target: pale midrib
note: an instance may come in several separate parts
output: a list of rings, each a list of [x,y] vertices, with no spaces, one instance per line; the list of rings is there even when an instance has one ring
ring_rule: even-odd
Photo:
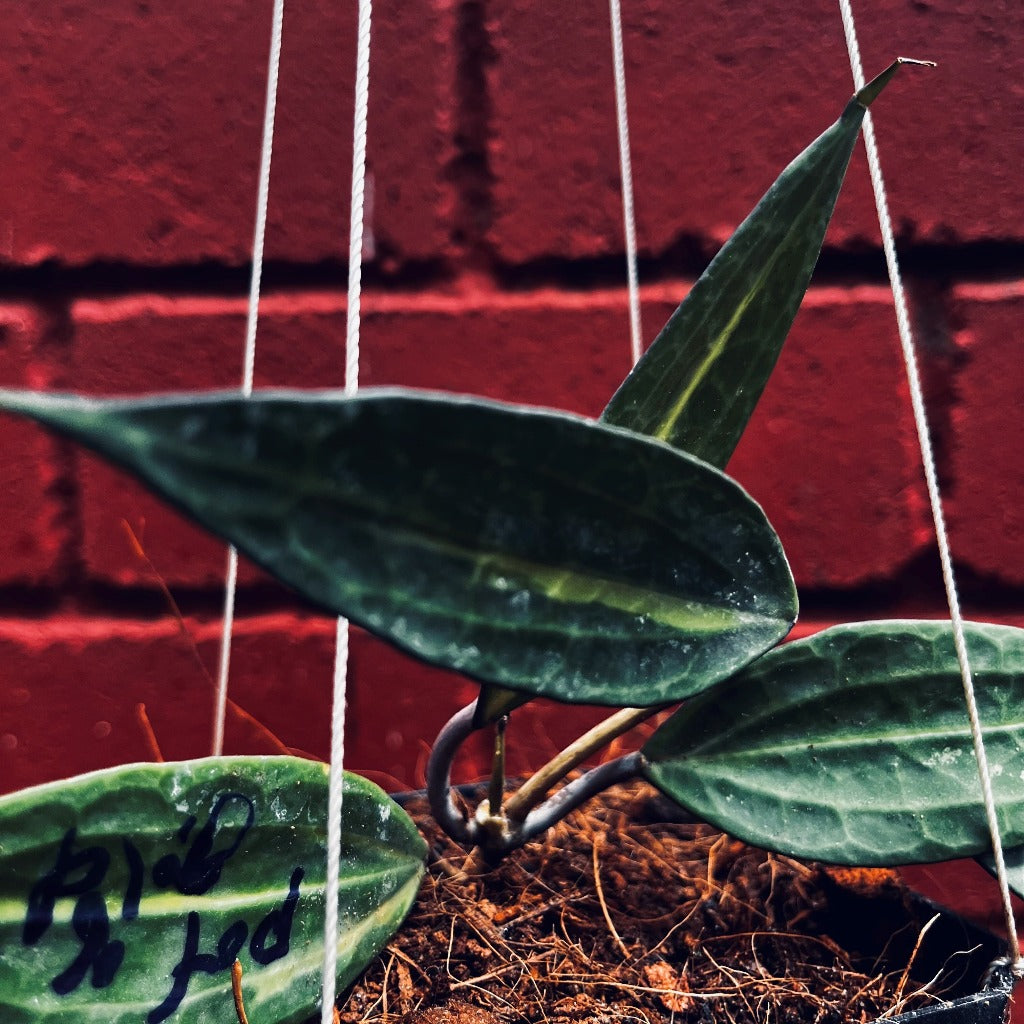
[[[742,301],[736,308],[729,320],[709,347],[707,354],[690,381],[652,435],[660,440],[668,442],[672,434],[675,424],[682,415],[696,390],[710,373],[712,368],[720,358],[737,326],[780,257],[783,249],[797,232],[798,218],[793,218],[779,245],[774,248],[770,259],[765,260],[760,271],[748,289]],[[816,190],[812,195],[816,198],[818,194]],[[806,212],[806,203],[801,212]]]
[[[280,904],[287,895],[288,889],[277,886],[271,889],[236,891],[220,896],[207,894],[194,896],[168,892],[145,894],[140,898],[138,919],[180,915],[192,909],[208,912],[242,911]],[[338,887],[343,899],[347,890],[393,877],[396,873],[395,866],[378,870],[345,875]],[[20,925],[25,919],[26,906],[25,901],[0,900],[0,927]],[[56,901],[53,917],[54,924],[66,925],[70,923],[74,900],[69,897]],[[309,881],[304,880],[301,890],[301,897],[321,896],[324,890],[323,879]],[[122,904],[120,899],[106,898],[108,910],[115,910]],[[416,865],[419,861],[411,861],[409,867]]]
[[[498,563],[511,574],[520,574],[537,581],[545,595],[561,604],[598,604],[634,615],[643,615],[671,629],[691,633],[711,632],[776,621],[771,616],[741,611],[734,612],[700,601],[681,599],[659,590],[649,590],[609,578],[562,567],[553,568],[525,559],[506,556],[496,552],[476,552],[466,546],[430,534],[425,530],[396,529],[390,525],[388,533],[404,538],[406,546],[422,550],[434,550],[465,561]],[[130,437],[129,447],[143,447],[150,451],[162,448],[177,453],[194,451],[163,439],[155,441],[148,432],[139,428],[129,428],[120,436],[118,448]],[[326,481],[309,479],[295,491],[296,499],[320,496],[342,506],[353,505]],[[565,582],[574,578],[581,580],[581,588],[589,595],[583,602],[574,602],[571,596],[567,600],[560,591]],[[291,482],[294,486],[294,479],[267,470],[266,466],[259,466],[259,473],[252,473],[266,483]],[[384,533],[384,529],[371,523],[364,514],[357,520],[365,531]],[[228,464],[205,455],[203,460],[208,468],[229,468]],[[646,606],[652,594],[656,596],[656,603]],[[437,607],[426,601],[426,608]]]
[[[320,486],[296,491],[295,500],[307,499],[319,495],[337,503],[340,507],[353,506],[362,510],[364,514],[356,518],[362,530],[403,538],[406,547],[424,550],[436,550],[453,557],[470,562],[500,562],[512,571],[539,576],[557,573],[564,579],[576,577],[586,581],[586,586],[592,590],[606,587],[611,591],[616,589],[622,594],[631,594],[629,598],[622,597],[607,603],[611,607],[640,614],[639,597],[656,594],[664,601],[676,606],[675,616],[652,616],[667,625],[673,625],[673,617],[681,615],[678,609],[688,609],[680,616],[685,624],[695,608],[700,616],[705,615],[698,610],[707,606],[698,601],[684,601],[660,591],[650,591],[605,577],[584,573],[577,569],[553,568],[525,559],[517,558],[490,551],[477,551],[422,529],[416,531],[392,525],[385,528],[372,522],[365,513],[372,511],[369,507],[342,500],[337,490]],[[271,483],[278,475],[262,471],[259,476]],[[205,458],[208,468],[216,468],[220,461]],[[700,628],[695,625],[686,624],[681,628]],[[549,596],[558,599],[553,591]],[[760,620],[761,616],[754,615],[755,620]],[[598,603],[592,600],[585,603]]]
[[[374,914],[365,918],[357,924],[344,930],[338,941],[339,965],[344,962],[344,950],[353,948],[372,931],[373,927],[383,921],[393,920],[397,927],[399,916],[394,911],[410,904],[418,891],[422,872],[418,871],[384,903],[379,905]],[[323,961],[322,943],[318,942],[307,948],[302,956],[297,957],[289,963],[289,958],[284,958],[261,970],[261,975],[276,982],[276,988],[279,992],[295,975],[302,973],[319,975]],[[284,975],[284,980],[279,979],[278,975]]]
[[[279,993],[298,976],[320,974],[323,956],[322,940],[307,946],[300,956],[295,950],[273,964],[247,971],[244,977],[244,985],[251,1008],[265,1002],[268,996],[261,996],[261,990],[270,989],[270,997]],[[421,872],[418,871],[371,915],[346,930],[338,942],[339,964],[344,963],[344,950],[353,948],[382,921],[393,920],[397,926],[399,916],[392,911],[410,902],[410,890],[418,890]],[[110,1013],[132,1013],[145,1014],[157,1004],[161,996],[154,987],[155,999],[144,1002],[133,1000],[100,1002],[94,993],[90,993],[89,1010],[98,1012],[103,1006],[110,1007]],[[204,1000],[214,999],[223,1000],[230,1010],[230,988],[226,981],[224,990],[209,988],[186,995],[179,1006],[177,1014]],[[4,1001],[4,996],[0,993],[0,1005],[28,1009],[23,1005]]]
[[[486,562],[496,575],[526,578],[532,590],[565,607],[583,607],[596,605],[652,620],[676,633],[699,634],[776,625],[783,615],[764,614],[681,598],[603,577],[561,568],[553,568],[523,559],[489,554],[481,558],[467,549],[449,543],[435,545],[447,555],[473,563]],[[459,620],[484,625],[506,625],[518,630],[528,628],[532,631],[609,639],[609,632],[605,624],[591,631],[576,627],[569,629],[560,623],[546,628],[544,624],[509,617],[503,624],[490,617],[461,612],[452,617],[449,606],[426,600],[414,600],[403,590],[403,602],[410,608],[438,612]],[[578,579],[577,589],[589,591],[584,598],[564,594],[565,584]],[[374,588],[361,586],[352,579],[344,582],[345,590],[372,593]],[[528,588],[514,584],[505,590],[491,588],[494,593],[514,593]],[[632,627],[623,636],[635,638]],[[367,524],[365,532],[374,532],[375,527]]]
[[[652,435],[660,440],[668,442],[675,426],[697,389],[701,385],[721,356],[729,340],[775,261],[774,258],[766,263],[728,322],[718,333],[701,364],[695,372],[686,388],[684,389]]]

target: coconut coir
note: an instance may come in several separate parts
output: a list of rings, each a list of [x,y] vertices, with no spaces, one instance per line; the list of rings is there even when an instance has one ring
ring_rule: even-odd
[[[461,871],[467,856],[438,831],[421,803],[408,806],[431,845],[430,861],[418,902],[399,932],[346,995],[340,1012],[343,1024],[495,1024],[635,1021],[651,1024],[852,1024],[919,1007],[942,997],[963,972],[963,958],[949,956],[939,977],[918,981],[912,969],[926,922],[903,908],[908,896],[894,872],[839,872],[751,848],[699,823],[682,820],[677,808],[640,783],[590,804],[486,873],[467,878]]]

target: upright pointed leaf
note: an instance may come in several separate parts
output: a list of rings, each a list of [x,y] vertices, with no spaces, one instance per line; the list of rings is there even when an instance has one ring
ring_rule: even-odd
[[[656,732],[644,749],[647,777],[672,797],[705,819],[744,840],[789,854],[842,863],[882,865],[946,859],[979,854],[990,844],[950,624],[942,622],[896,621],[840,626],[774,650],[732,679],[690,701]],[[971,623],[968,640],[1003,835],[1008,846],[1024,841],[1024,630]]]
[[[759,508],[733,481],[697,460],[645,438],[570,416],[474,400],[413,393],[368,391],[348,400],[337,393],[266,393],[247,400],[235,394],[105,402],[0,392],[0,408],[23,412],[81,441],[128,468],[308,598],[365,626],[425,660],[492,682],[569,701],[622,705],[671,703],[731,673],[784,637],[795,615],[795,588],[778,540]]]
[[[601,418],[607,422],[654,436],[721,468],[728,462],[771,374],[813,272],[866,109],[896,68],[896,63],[850,101],[837,122],[798,156],[784,171],[720,251],[607,406]]]
[[[807,287],[845,174],[865,110],[899,65],[898,61],[854,98],[836,123],[791,163],[718,254],[605,409],[601,420],[657,437],[724,469],[764,389]],[[484,684],[478,703],[476,722],[481,726],[525,703],[528,698],[502,687]]]
[[[326,848],[327,771],[325,765],[293,758],[238,758],[122,767],[30,789],[0,799],[0,1019],[7,1024],[219,1024],[234,1020],[230,968],[237,955],[244,968],[243,992],[250,1020],[263,1024],[305,1021],[317,1008],[321,986]],[[339,984],[348,985],[399,926],[418,890],[426,847],[406,814],[371,783],[350,774],[345,780],[338,944]]]

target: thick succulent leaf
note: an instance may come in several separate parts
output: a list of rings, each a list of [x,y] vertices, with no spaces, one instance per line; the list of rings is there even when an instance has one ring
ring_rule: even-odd
[[[893,66],[851,101],[837,122],[789,165],[718,254],[603,411],[602,421],[657,437],[722,469],[728,462],[772,372],[813,272],[865,111],[898,65]],[[475,718],[478,726],[494,720],[526,702],[522,696],[498,686],[483,686]]]
[[[760,509],[739,486],[712,467],[649,439],[567,415],[421,392],[367,391],[349,399],[337,393],[265,392],[248,400],[236,394],[170,396],[128,401],[99,401],[0,391],[0,408],[26,413],[124,465],[302,594],[431,662],[515,689],[581,703],[654,705],[680,699],[730,674],[785,636],[796,614],[796,592],[781,547]]]
[[[0,1019],[7,1024],[216,1024],[234,1020],[230,968],[237,955],[243,966],[243,991],[250,1020],[264,1024],[307,1020],[319,1004],[323,950],[327,769],[323,764],[291,758],[237,758],[121,767],[27,790],[0,799]],[[351,774],[345,780],[338,944],[339,983],[349,984],[398,927],[417,893],[426,847],[405,813],[373,785]]]
[[[893,621],[840,626],[774,650],[735,677],[692,700],[659,729],[644,748],[645,773],[662,790],[706,820],[747,841],[789,854],[839,863],[882,865],[939,860],[979,854],[989,843],[978,776],[950,625],[943,622]],[[968,642],[1004,840],[1010,846],[1024,841],[1024,631],[1008,627],[969,624]]]
[[[722,469],[733,452],[772,371],[812,275],[866,109],[898,65],[892,67],[851,100],[836,123],[799,155],[784,171],[720,251],[606,407],[602,420],[659,438]]]

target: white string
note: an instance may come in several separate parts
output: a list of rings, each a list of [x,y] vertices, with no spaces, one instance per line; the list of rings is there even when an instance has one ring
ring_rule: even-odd
[[[349,637],[348,622],[339,617],[336,627],[336,650],[333,685],[325,895],[324,948],[321,1024],[331,1024],[336,991],[341,835],[342,823],[344,743]],[[352,183],[348,261],[349,267],[346,330],[345,394],[352,396],[358,389],[361,279],[366,181],[366,153],[370,60],[371,0],[359,0],[353,145]]]
[[[634,365],[642,355],[642,337],[637,265],[637,249],[632,172],[628,123],[621,10],[619,0],[609,0],[612,38],[618,141],[626,250],[630,324],[631,354]]]
[[[950,614],[956,652],[960,668],[989,831],[992,844],[1013,966],[1016,974],[1024,971],[1022,963],[988,761],[977,703],[939,489],[935,462],[905,296],[895,248],[894,236],[870,111],[866,112],[863,126],[864,138],[888,270],[892,287],[900,341],[907,373],[914,419],[916,426]],[[845,36],[856,90],[862,89],[865,83],[850,0],[839,0]]]
[[[243,366],[242,391],[245,397],[252,396],[259,301],[264,252],[269,186],[282,38],[284,0],[275,0],[273,12],[259,178]],[[237,584],[238,554],[233,545],[228,547],[213,733],[211,747],[213,756],[221,756],[223,747],[231,648]]]

